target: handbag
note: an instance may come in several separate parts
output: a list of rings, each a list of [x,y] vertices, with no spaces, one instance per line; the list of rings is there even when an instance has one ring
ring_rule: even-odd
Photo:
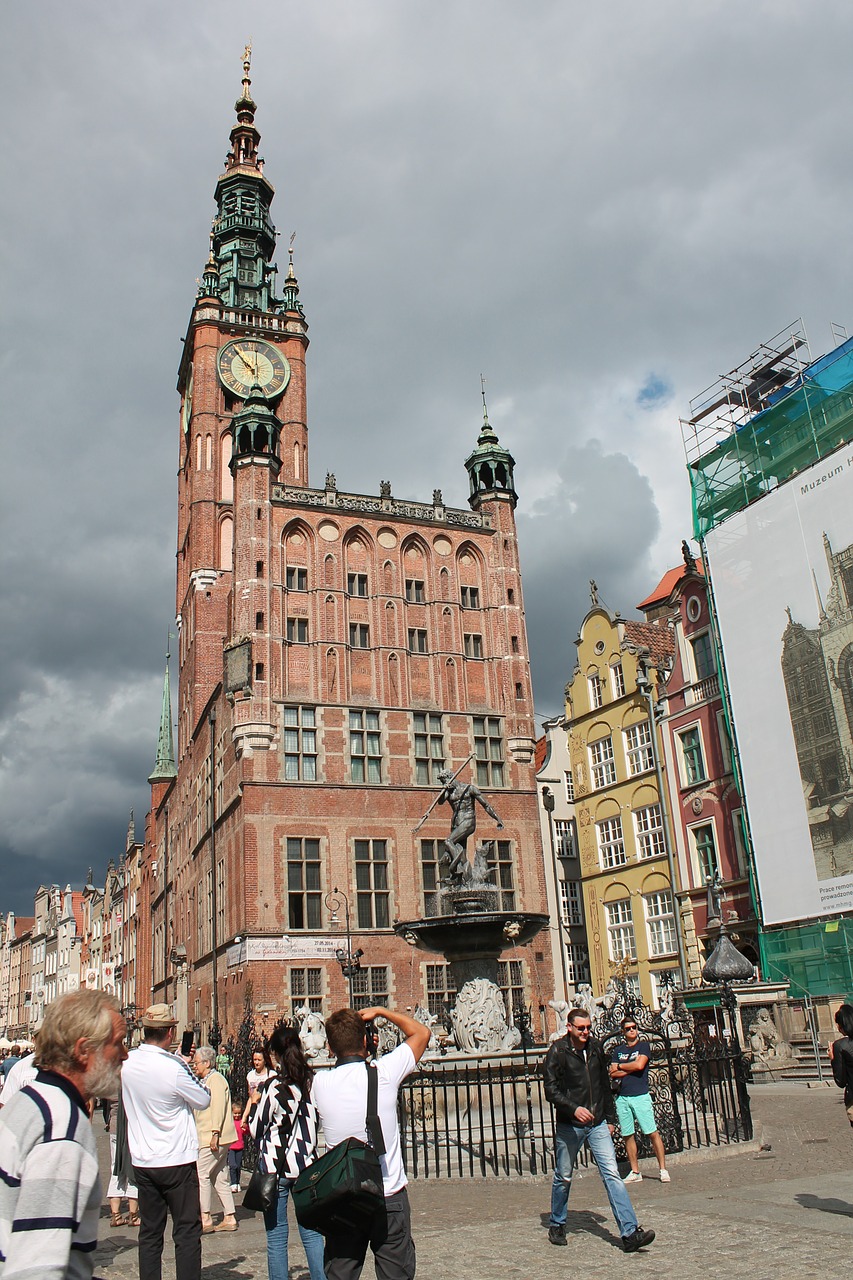
[[[243,1198],[243,1207],[254,1212],[265,1212],[271,1209],[276,1201],[280,1176],[287,1154],[293,1127],[298,1117],[302,1102],[301,1097],[296,1112],[286,1129],[281,1131],[283,1138],[275,1169],[271,1172],[262,1172],[257,1166],[252,1174]]]
[[[338,1144],[302,1171],[290,1189],[297,1220],[300,1225],[325,1234],[343,1228],[363,1233],[371,1233],[377,1217],[386,1211],[382,1171],[379,1156],[385,1153],[385,1144],[377,1109],[378,1079],[375,1068],[364,1060],[368,1072],[366,1123],[368,1142],[351,1137]]]

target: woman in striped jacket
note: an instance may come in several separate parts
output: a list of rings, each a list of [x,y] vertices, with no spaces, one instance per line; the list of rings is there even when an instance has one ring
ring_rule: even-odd
[[[313,1071],[305,1057],[296,1029],[279,1024],[273,1032],[268,1045],[278,1069],[250,1096],[249,1128],[258,1148],[259,1167],[264,1173],[279,1170],[277,1201],[264,1214],[267,1242],[269,1280],[288,1280],[288,1227],[287,1206],[290,1187],[301,1171],[315,1159],[317,1140],[317,1113],[310,1096]],[[306,1253],[311,1280],[324,1280],[323,1254],[325,1242],[320,1234],[300,1225],[299,1230]]]

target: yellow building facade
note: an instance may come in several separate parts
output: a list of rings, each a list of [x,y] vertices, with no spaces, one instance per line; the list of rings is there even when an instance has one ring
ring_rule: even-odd
[[[663,673],[670,667],[674,650],[672,634],[666,623],[624,621],[595,602],[582,624],[577,643],[577,666],[565,694],[578,833],[582,885],[592,987],[596,995],[602,994],[617,965],[632,988],[648,1006],[657,1007],[665,973],[679,986],[679,949],[666,808],[658,789],[659,755],[652,709]]]

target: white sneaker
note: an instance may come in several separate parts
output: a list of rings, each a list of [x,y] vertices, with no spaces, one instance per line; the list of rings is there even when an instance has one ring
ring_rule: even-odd
[[[669,1172],[665,1169],[660,1169],[660,1181],[663,1183],[667,1183],[671,1182],[671,1177]]]
[[[643,1175],[637,1171],[631,1171],[623,1178],[623,1182],[627,1184],[632,1183],[637,1183],[643,1181]]]
[[[231,1189],[232,1193],[238,1193],[241,1189],[239,1184],[232,1184]],[[668,1181],[668,1174],[666,1179]]]

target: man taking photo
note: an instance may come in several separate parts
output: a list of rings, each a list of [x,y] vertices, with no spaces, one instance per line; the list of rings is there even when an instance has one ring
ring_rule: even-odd
[[[328,1149],[351,1137],[366,1141],[367,1079],[367,1024],[381,1017],[395,1025],[406,1038],[397,1048],[377,1060],[375,1068],[378,1078],[377,1110],[387,1151],[380,1158],[387,1215],[379,1219],[371,1232],[333,1231],[326,1235],[324,1262],[327,1280],[359,1280],[369,1245],[375,1255],[377,1275],[394,1276],[396,1280],[413,1280],[415,1273],[415,1252],[398,1123],[398,1093],[401,1082],[414,1071],[430,1040],[430,1029],[410,1016],[378,1007],[359,1010],[339,1009],[325,1022],[328,1044],[337,1061],[334,1069],[316,1074],[312,1087],[312,1099],[319,1113]]]

